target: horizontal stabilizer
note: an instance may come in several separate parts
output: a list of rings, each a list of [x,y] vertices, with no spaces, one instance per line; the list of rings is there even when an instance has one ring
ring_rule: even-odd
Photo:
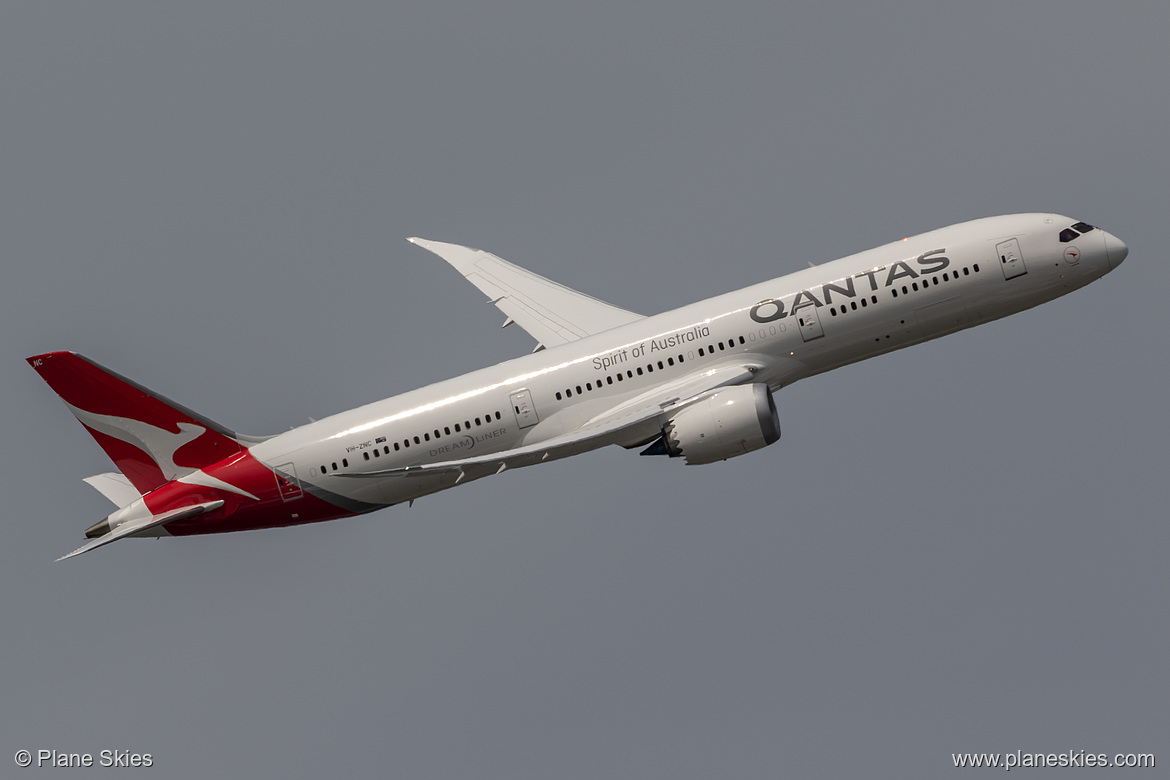
[[[141,494],[123,474],[112,472],[108,472],[85,478],[83,481],[90,485],[120,508],[128,506],[141,498]]]
[[[74,551],[55,560],[61,561],[81,554],[121,539],[168,523],[202,514],[222,507],[225,503],[222,499],[209,502],[180,508],[124,523],[103,536],[96,538]]]

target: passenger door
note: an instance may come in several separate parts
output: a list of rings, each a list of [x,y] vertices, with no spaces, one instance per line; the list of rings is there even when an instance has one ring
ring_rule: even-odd
[[[820,338],[824,335],[819,319],[818,307],[814,305],[808,305],[800,308],[793,312],[793,316],[797,318],[799,328],[802,338],[806,342]]]
[[[522,429],[535,425],[539,420],[538,416],[533,403],[530,391],[526,389],[513,392],[510,396],[510,401],[516,416],[518,427]]]
[[[1013,238],[996,244],[996,250],[1005,279],[1009,279],[1026,274],[1027,270],[1022,256],[1017,238]]]

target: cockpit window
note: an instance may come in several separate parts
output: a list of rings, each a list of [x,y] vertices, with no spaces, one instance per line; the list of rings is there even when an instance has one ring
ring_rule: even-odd
[[[1095,229],[1094,226],[1088,224],[1084,222],[1076,222],[1072,227],[1082,233],[1086,233]]]
[[[1073,230],[1066,228],[1060,232],[1059,239],[1061,243],[1067,243],[1077,238],[1080,234]]]

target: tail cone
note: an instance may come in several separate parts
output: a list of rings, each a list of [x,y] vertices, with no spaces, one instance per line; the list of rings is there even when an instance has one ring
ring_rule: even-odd
[[[111,531],[108,518],[95,524],[86,530],[85,535],[88,538],[97,538],[106,535]]]

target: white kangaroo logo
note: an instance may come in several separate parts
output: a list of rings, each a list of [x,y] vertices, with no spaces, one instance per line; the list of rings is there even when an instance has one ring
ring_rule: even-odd
[[[70,404],[66,404],[79,420],[92,429],[135,446],[149,455],[156,463],[166,479],[221,489],[256,500],[256,496],[224,481],[207,474],[203,470],[177,466],[173,460],[178,449],[200,437],[207,430],[203,426],[187,423],[177,423],[180,433],[173,433],[141,421],[123,417],[97,414],[83,410]]]

